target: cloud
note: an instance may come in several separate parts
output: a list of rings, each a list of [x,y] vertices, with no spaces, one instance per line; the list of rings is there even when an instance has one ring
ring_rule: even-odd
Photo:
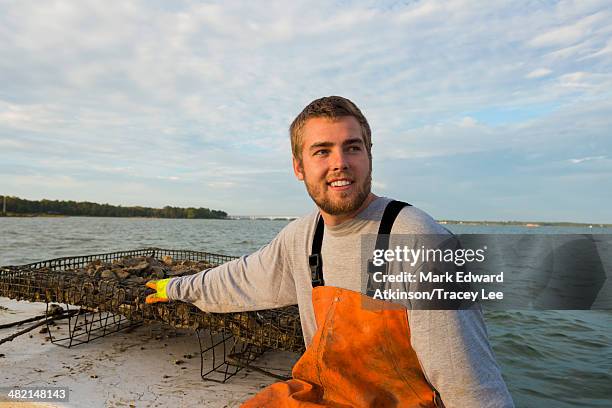
[[[477,122],[474,118],[467,116],[460,121],[459,126],[462,127],[472,128],[476,126],[477,126]]]
[[[612,74],[605,74],[580,71],[561,75],[558,79],[560,87],[572,89],[580,88],[595,93],[604,94],[611,88],[609,88],[612,83]]]
[[[376,180],[372,180],[372,189],[375,191],[384,191],[388,189],[388,187],[386,183]]]
[[[569,159],[568,161],[573,164],[579,164],[588,161],[601,160],[606,159],[606,156],[592,156],[594,157],[589,157],[577,158]]]
[[[539,78],[547,76],[552,72],[550,69],[544,68],[540,68],[529,72],[526,76],[526,78]]]
[[[612,40],[611,40],[607,42],[607,44],[595,52],[589,55],[582,57],[581,60],[600,57],[600,56],[604,56],[612,54]]]
[[[41,3],[27,0],[0,7],[0,76],[4,81],[0,98],[0,147],[6,156],[0,163],[0,173],[14,175],[18,168],[27,182],[8,186],[26,196],[54,190],[58,196],[100,198],[117,203],[212,206],[243,214],[258,212],[258,205],[283,214],[299,214],[313,205],[292,176],[287,127],[308,102],[323,95],[342,94],[354,100],[368,117],[374,133],[375,166],[391,159],[399,172],[411,170],[403,161],[423,160],[432,163],[481,154],[504,160],[504,152],[547,157],[554,150],[556,161],[610,154],[608,101],[612,78],[607,69],[612,61],[607,1],[542,3],[534,2],[485,3],[432,1],[403,3],[392,1],[356,3],[268,2],[265,8],[246,2],[209,4],[193,1],[170,3],[134,1],[107,6],[95,1]],[[41,181],[42,175],[64,182],[48,188]],[[380,179],[377,183],[393,192],[392,181]],[[444,184],[449,175],[434,182]]]
[[[414,7],[410,7],[405,11],[401,12],[396,18],[397,22],[405,23],[419,20],[425,18],[434,16],[442,10],[442,6],[438,3],[434,2],[423,2],[419,3],[415,3]]]
[[[606,24],[610,17],[610,13],[604,10],[581,18],[574,22],[550,30],[538,35],[529,42],[529,45],[536,47],[567,46],[572,45],[583,39],[589,34],[598,28],[599,25]]]

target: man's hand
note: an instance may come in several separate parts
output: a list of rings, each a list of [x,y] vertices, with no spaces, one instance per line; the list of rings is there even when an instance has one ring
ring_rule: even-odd
[[[166,286],[170,279],[171,278],[166,278],[166,279],[147,281],[146,286],[156,291],[156,293],[146,296],[146,303],[149,304],[160,302],[168,302],[169,300],[166,293]]]

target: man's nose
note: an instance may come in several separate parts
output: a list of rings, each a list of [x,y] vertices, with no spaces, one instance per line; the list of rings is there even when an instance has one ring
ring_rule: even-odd
[[[332,162],[331,162],[333,170],[336,171],[348,169],[349,165],[348,158],[346,154],[346,153],[341,150],[337,151],[332,154]]]

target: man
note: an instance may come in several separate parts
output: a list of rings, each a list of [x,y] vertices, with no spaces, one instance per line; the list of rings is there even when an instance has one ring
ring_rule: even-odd
[[[295,366],[292,380],[271,385],[244,405],[249,407],[384,406],[436,406],[440,397],[446,407],[509,407],[513,404],[489,345],[482,315],[478,306],[468,310],[408,310],[401,308],[379,311],[364,306],[368,301],[362,293],[361,256],[361,238],[363,234],[376,234],[387,208],[394,207],[397,213],[389,225],[393,234],[449,234],[428,215],[412,206],[393,205],[388,198],[378,197],[371,192],[372,147],[370,126],[360,110],[349,99],[333,96],[312,101],[297,117],[290,127],[294,174],[305,184],[308,193],[318,207],[316,211],[289,224],[268,244],[255,253],[192,276],[169,279],[148,283],[158,292],[147,299],[151,302],[173,299],[190,302],[207,312],[229,312],[275,308],[298,303],[307,350]],[[315,272],[321,275],[318,280],[312,277]]]

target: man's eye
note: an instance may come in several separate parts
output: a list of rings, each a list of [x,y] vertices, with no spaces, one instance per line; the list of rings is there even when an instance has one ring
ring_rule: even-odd
[[[322,150],[318,150],[313,154],[316,155],[324,155],[328,153],[328,150],[324,149],[320,149]]]
[[[349,146],[348,150],[351,152],[356,152],[361,151],[361,147],[359,146]]]

